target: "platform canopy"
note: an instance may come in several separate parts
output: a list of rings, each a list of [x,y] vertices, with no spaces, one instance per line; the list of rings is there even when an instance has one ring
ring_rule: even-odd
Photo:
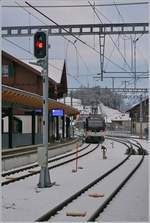
[[[32,93],[22,90],[5,85],[2,85],[2,99],[3,103],[7,103],[15,105],[25,106],[29,108],[30,109],[37,109],[37,108],[39,109],[43,107],[43,97],[37,94]],[[48,98],[48,108],[49,110],[54,109],[64,109],[64,114],[68,116],[75,116],[79,114],[80,112],[76,109],[72,107],[56,101],[56,100]]]

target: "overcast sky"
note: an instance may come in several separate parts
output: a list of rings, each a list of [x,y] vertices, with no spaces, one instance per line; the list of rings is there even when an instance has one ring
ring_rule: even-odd
[[[104,87],[112,87],[112,79],[106,79],[102,82],[98,79],[94,78],[100,71],[100,55],[79,41],[77,41],[74,46],[61,36],[58,37],[49,37],[49,42],[51,46],[49,53],[49,58],[66,59],[68,77],[68,87],[79,87],[80,85],[92,87],[98,85]],[[87,0],[76,0],[72,1],[68,0],[41,0],[43,1],[35,0],[28,0],[29,3],[35,6],[60,6],[58,7],[38,7],[39,10],[59,24],[89,24],[100,23],[100,22]],[[24,0],[6,0],[2,2],[2,26],[33,25],[50,25],[54,24],[36,12],[32,8],[26,7],[28,8],[18,7],[21,6],[26,5]],[[148,4],[140,4],[135,5],[128,5],[98,6],[95,7],[96,12],[100,19],[104,23],[115,23],[148,22]],[[117,64],[125,70],[130,71],[132,58],[131,53],[131,35],[121,36],[116,35],[114,36],[106,36],[105,47],[105,56]],[[33,58],[33,37],[20,37],[14,38],[7,37],[7,41],[3,39],[2,44],[3,49],[20,58],[30,59]],[[140,37],[136,44],[136,71],[148,71],[148,34],[143,35],[137,34],[135,38]],[[95,5],[102,4],[142,2],[149,2],[145,0],[100,0],[90,1],[92,5],[95,1]],[[79,38],[97,50],[99,50],[99,45],[98,36],[79,36]],[[104,71],[122,71],[119,67],[112,64],[105,59],[104,62]],[[137,87],[147,87],[148,83],[146,78],[137,82]],[[126,79],[117,79],[115,81],[115,86],[120,87],[126,85],[122,82]],[[59,7],[67,5],[65,6],[74,5],[86,5],[90,7]],[[67,38],[73,42],[76,40],[72,37],[67,35]],[[105,74],[105,76],[119,76],[119,74]],[[131,81],[129,87],[133,87],[133,79],[127,79]],[[11,42],[14,42],[22,48],[16,46]],[[119,52],[114,44],[114,43],[119,47]],[[3,7],[5,6],[18,6],[16,7]],[[132,39],[134,39],[136,35],[132,35]],[[127,62],[127,65],[123,59],[123,56]],[[129,74],[120,74],[126,76]],[[31,51],[30,55],[27,51]]]

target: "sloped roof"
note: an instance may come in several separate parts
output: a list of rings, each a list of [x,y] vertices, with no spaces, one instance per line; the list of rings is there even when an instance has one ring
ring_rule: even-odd
[[[61,82],[62,72],[63,74],[64,62],[65,64],[64,60],[51,60],[53,59],[49,60],[48,65],[49,73],[49,77],[54,80],[55,80],[56,83],[60,83]]]
[[[135,104],[130,107],[126,112],[128,112],[135,108],[135,107],[139,106],[141,102],[139,102]],[[142,100],[142,104],[143,102],[148,100],[149,102],[149,97],[147,97],[147,98]]]
[[[32,93],[22,90],[12,87],[6,85],[2,85],[2,100],[9,103],[18,104],[21,106],[25,105],[29,107],[30,108],[42,108],[43,106],[43,97],[37,94]],[[48,108],[51,109],[56,109],[61,108],[59,109],[64,109],[64,113],[69,116],[76,115],[80,114],[79,110],[76,109],[68,105],[66,105],[53,99],[48,98]]]
[[[4,56],[5,57],[12,61],[13,61],[19,64],[27,69],[31,70],[31,71],[36,73],[36,74],[40,75],[40,72],[37,70],[32,66],[28,63],[27,63],[24,61],[20,59],[19,59],[12,55],[4,51],[2,51],[2,61]]]
[[[65,64],[65,60],[55,59],[49,59],[48,64],[48,74],[49,78],[56,82],[57,84],[61,83],[62,73],[63,75],[63,69]],[[23,66],[39,75],[41,75],[42,68],[40,66],[29,63],[30,62],[36,62],[36,60],[26,60],[20,59],[4,51],[2,51],[3,56],[5,56],[10,59],[14,61]]]
[[[65,64],[64,60],[53,59],[49,59],[48,62],[48,77],[53,80],[58,84],[61,83],[62,73],[63,75],[64,62]],[[42,69],[40,66],[33,64],[29,63],[32,62],[36,62],[36,60],[20,60],[23,62],[29,66],[30,66],[40,73],[41,73]]]

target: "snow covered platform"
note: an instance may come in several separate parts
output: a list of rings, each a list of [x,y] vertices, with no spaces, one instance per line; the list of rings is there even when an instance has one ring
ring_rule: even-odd
[[[75,167],[75,161],[64,166],[59,167],[50,171],[51,182],[56,181],[56,185],[49,188],[38,188],[37,185],[39,178],[39,174],[2,187],[2,221],[20,221],[18,222],[28,221],[32,222],[34,221],[81,188],[110,169],[122,160],[125,156],[126,146],[114,141],[114,147],[109,139],[105,144],[107,148],[107,159],[103,160],[101,149],[97,148],[94,152],[87,156],[86,156],[79,160],[79,166],[83,167],[75,173],[71,172]],[[148,156],[145,156],[144,162],[131,179],[127,183],[113,200],[111,204],[107,208],[107,212],[101,215],[99,221],[148,221]],[[71,218],[63,215],[59,221],[76,221],[76,218]],[[105,188],[105,193],[110,190],[114,180],[113,177]],[[148,142],[144,140],[139,140],[145,149],[148,149]],[[131,159],[133,166],[138,156],[131,156],[130,161]],[[88,204],[84,204],[84,210],[88,209]]]

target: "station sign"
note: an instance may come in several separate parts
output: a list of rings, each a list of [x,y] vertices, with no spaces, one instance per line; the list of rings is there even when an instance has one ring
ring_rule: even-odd
[[[51,111],[51,115],[54,117],[63,117],[64,115],[64,110],[62,109],[52,109]]]

